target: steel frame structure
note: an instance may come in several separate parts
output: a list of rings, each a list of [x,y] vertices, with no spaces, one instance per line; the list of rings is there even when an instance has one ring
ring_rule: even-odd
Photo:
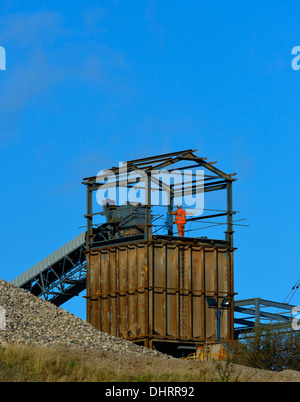
[[[83,178],[83,183],[86,187],[87,193],[87,231],[78,236],[67,244],[16,278],[12,283],[57,305],[62,304],[85,289],[86,271],[86,262],[85,251],[92,247],[95,234],[106,230],[110,224],[106,223],[96,229],[93,228],[93,217],[100,212],[93,213],[93,193],[106,183],[97,181],[97,176]],[[147,195],[147,221],[145,225],[144,235],[135,236],[119,239],[103,239],[101,246],[115,244],[119,242],[152,239],[151,211],[151,178],[161,191],[165,191],[164,184],[150,177],[152,170],[159,171],[163,170],[169,172],[175,169],[181,171],[185,169],[205,168],[204,183],[203,188],[197,188],[194,175],[185,192],[192,194],[196,194],[201,191],[206,192],[226,190],[227,194],[226,212],[218,213],[187,219],[187,221],[195,221],[208,218],[227,217],[227,228],[224,240],[203,239],[203,242],[216,242],[228,246],[233,252],[233,223],[232,219],[234,212],[232,206],[232,184],[236,179],[232,178],[235,174],[226,174],[214,166],[216,162],[207,162],[206,158],[195,156],[196,150],[189,149],[177,152],[159,155],[127,161],[127,172],[139,171],[144,173],[144,181],[140,178],[125,184],[131,187],[139,183],[145,183],[145,191]],[[109,178],[113,174],[116,178],[116,182],[109,185],[124,186],[123,173],[118,167],[113,167],[106,171]],[[170,188],[170,202],[168,208],[169,212],[173,210],[174,200],[181,190],[174,183]],[[179,239],[173,235],[173,229],[170,228],[167,236],[160,236],[161,239]],[[230,257],[229,266],[233,266],[233,262]],[[187,239],[181,238],[182,243]]]
[[[210,174],[204,174],[204,184],[201,188],[197,187],[194,174],[188,188],[183,188],[186,195],[196,194],[200,192],[208,192],[222,190],[226,190],[227,194],[227,199],[226,212],[215,214],[210,214],[203,216],[187,219],[187,221],[197,221],[203,219],[226,216],[227,220],[226,241],[229,246],[233,249],[233,217],[234,213],[232,199],[232,184],[236,179],[232,178],[235,174],[226,174],[214,166],[216,162],[207,162],[206,158],[195,155],[196,150],[189,149],[177,152],[153,156],[139,159],[131,160],[126,162],[126,173],[140,172],[142,176],[128,181],[124,179],[124,171],[119,167],[114,167],[105,171],[101,178],[107,179],[106,182],[99,180],[99,176],[88,177],[83,179],[83,184],[86,185],[87,193],[87,212],[85,216],[87,219],[87,237],[86,250],[92,247],[94,237],[93,224],[93,216],[100,213],[93,213],[93,193],[101,188],[119,187],[124,187],[131,188],[138,183],[145,182],[145,194],[147,213],[147,220],[145,224],[144,239],[150,241],[152,237],[151,212],[151,183],[157,185],[159,191],[166,191],[164,184],[160,181],[155,179],[151,174],[152,171],[158,172],[163,171],[170,173],[174,169],[179,170],[203,168]],[[175,184],[171,184],[169,188],[169,212],[173,211],[174,199],[181,193],[183,189]],[[168,232],[168,236],[173,236],[173,230],[171,227]],[[185,163],[184,166],[177,167],[177,163]]]
[[[58,306],[59,306],[71,299],[72,297],[77,296],[86,288],[86,262],[85,257],[82,253],[86,247],[81,246],[79,250],[77,250],[78,254],[73,258],[67,255],[60,262],[62,266],[58,271],[56,265],[51,266],[44,272],[39,274],[39,276],[32,281],[30,286],[35,283],[30,292],[33,293],[38,289],[38,295]]]
[[[234,310],[236,314],[234,321],[236,325],[235,330],[237,336],[240,334],[251,331],[256,328],[267,325],[270,325],[274,327],[286,328],[291,327],[292,317],[292,309],[296,306],[285,303],[276,302],[259,298],[253,298],[240,300],[234,302]],[[238,318],[238,314],[242,314],[242,317]]]
[[[200,157],[195,154],[196,150],[190,149],[182,151],[127,161],[116,167],[101,172],[96,176],[84,178],[83,183],[86,187],[87,208],[85,217],[87,221],[86,243],[87,265],[87,309],[90,313],[87,319],[98,328],[100,308],[98,304],[94,305],[93,289],[98,282],[100,265],[96,253],[103,248],[122,244],[127,245],[131,242],[145,242],[150,246],[157,240],[164,242],[185,242],[184,237],[174,237],[173,232],[173,226],[169,227],[167,236],[154,235],[152,231],[152,209],[154,205],[151,198],[153,188],[159,191],[159,199],[165,190],[168,194],[168,209],[169,215],[173,210],[175,200],[183,195],[194,195],[222,190],[226,191],[225,207],[219,213],[205,214],[186,220],[189,222],[226,216],[227,222],[224,241],[209,239],[203,241],[208,243],[220,242],[226,250],[226,257],[222,262],[227,273],[226,278],[226,296],[230,299],[231,303],[228,309],[229,323],[227,323],[230,328],[229,333],[232,340],[234,335],[233,274],[233,215],[232,184],[235,180],[234,174],[227,174],[214,166],[216,162],[207,162],[206,158]],[[141,204],[145,209],[145,221],[143,234],[136,236],[126,236],[102,240],[97,238],[99,228],[94,228],[93,217],[99,214],[99,199],[95,192],[107,189],[113,189],[112,193],[118,198],[117,193],[120,194],[120,189],[126,189],[126,193],[137,186],[144,191],[145,199]],[[166,173],[172,175],[174,171],[180,175],[187,171],[190,177],[188,183],[181,181],[181,183],[166,184],[154,175]],[[151,317],[156,315],[152,309],[152,293],[149,293],[150,301],[145,302],[147,312],[146,317],[147,325],[152,328]],[[146,346],[150,347],[156,336],[149,332],[144,341]],[[200,184],[197,180],[197,168],[204,172],[203,180]],[[117,222],[111,222],[111,233],[115,231]],[[215,291],[215,296],[225,298],[219,291]],[[171,340],[163,337],[163,344]],[[93,206],[95,195],[97,199],[97,204]],[[121,315],[116,311],[116,315],[121,319]],[[116,206],[121,204],[114,199]],[[183,278],[181,270],[178,277]],[[174,339],[174,341],[179,342],[179,338]],[[189,242],[194,240],[189,237]],[[196,241],[202,241],[199,237]],[[112,294],[116,293],[114,288]],[[156,287],[153,292],[157,292]],[[131,318],[127,320],[131,323]],[[184,342],[181,338],[180,342]]]
[[[104,224],[95,230],[93,226],[93,217],[99,213],[93,213],[93,205],[92,198],[93,192],[98,190],[105,183],[97,181],[97,176],[83,178],[83,183],[86,187],[87,195],[87,230],[40,262],[14,279],[12,283],[58,306],[82,292],[86,287],[86,258],[85,251],[92,247],[95,233],[107,230],[109,223]],[[168,235],[156,236],[152,235],[151,216],[151,170],[181,170],[201,167],[206,169],[203,188],[197,188],[193,177],[188,190],[192,195],[200,191],[208,192],[222,190],[226,190],[227,194],[226,212],[216,213],[189,219],[186,221],[195,221],[208,218],[227,217],[227,229],[225,233],[225,240],[200,239],[204,242],[226,245],[233,251],[233,217],[234,213],[232,205],[232,186],[234,174],[226,174],[214,166],[216,162],[207,162],[206,158],[195,156],[195,150],[187,150],[128,161],[127,166],[128,173],[138,170],[144,173],[145,192],[148,194],[146,207],[149,211],[144,234],[120,239],[103,239],[100,246],[107,246],[126,242],[156,238],[168,240],[179,239],[173,235],[173,229],[169,228]],[[236,335],[253,330],[253,328],[264,325],[282,326],[289,327],[291,323],[291,311],[294,306],[289,304],[275,302],[259,298],[241,300],[235,300],[233,306],[235,314],[234,321]],[[113,173],[117,179],[115,184],[120,187],[124,185],[122,173],[118,167],[113,167],[106,171],[109,176]],[[171,185],[169,209],[170,213],[173,209],[174,199],[180,190],[177,185]],[[140,179],[125,184],[131,187],[144,181]],[[163,183],[155,181],[161,191],[165,191]],[[182,162],[187,165],[177,167],[173,167]],[[180,238],[183,243],[191,239],[185,238]],[[232,266],[232,259],[228,262]],[[278,310],[282,310],[279,314]]]
[[[31,268],[12,281],[12,283],[35,295],[53,303],[58,306],[64,303],[84,290],[86,286],[86,260],[84,252],[85,248],[85,232],[84,232]]]

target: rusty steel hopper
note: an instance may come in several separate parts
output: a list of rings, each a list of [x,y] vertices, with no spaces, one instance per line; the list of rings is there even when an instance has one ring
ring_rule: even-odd
[[[221,302],[225,297],[233,301],[233,275],[232,250],[225,244],[205,243],[198,239],[183,242],[179,240],[169,241],[158,237],[150,242],[144,241],[89,250],[86,255],[87,261],[87,320],[98,329],[109,334],[139,343],[151,348],[168,343],[198,345],[204,342],[217,340],[217,311],[209,308],[206,297],[214,297]],[[234,340],[233,315],[233,302],[229,308],[222,310],[219,334],[222,342]]]
[[[113,228],[113,233],[112,237],[119,237],[132,235],[137,234],[144,233],[144,229],[146,221],[146,210],[145,206],[141,205],[135,205],[127,204],[129,205],[115,206],[104,206],[103,208],[107,223],[109,223]]]

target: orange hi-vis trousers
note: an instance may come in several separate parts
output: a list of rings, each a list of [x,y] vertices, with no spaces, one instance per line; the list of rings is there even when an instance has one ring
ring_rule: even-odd
[[[177,224],[178,236],[183,237],[184,237],[184,234],[185,224]]]

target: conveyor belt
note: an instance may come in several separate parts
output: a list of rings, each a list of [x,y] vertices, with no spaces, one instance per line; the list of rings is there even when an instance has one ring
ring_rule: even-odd
[[[86,262],[84,253],[82,252],[85,248],[85,231],[54,252],[14,279],[11,283],[32,293],[37,296],[40,296],[58,306],[62,304],[85,289],[86,285]]]

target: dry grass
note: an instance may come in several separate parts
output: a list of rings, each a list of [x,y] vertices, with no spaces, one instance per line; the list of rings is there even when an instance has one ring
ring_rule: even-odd
[[[8,345],[10,346],[0,348],[0,382],[7,382],[11,381],[44,382],[189,382],[218,381],[216,374],[204,367],[202,369],[196,368],[192,369],[190,363],[174,359],[170,360],[156,359],[153,361],[137,360],[129,357],[125,358],[117,355],[110,355],[104,352],[95,352],[87,351],[83,352],[63,350],[58,350],[47,348]]]
[[[218,363],[176,359],[146,358],[128,355],[112,354],[105,352],[86,350],[74,350],[9,345],[0,349],[0,382],[125,382],[179,382],[183,383],[192,382],[281,382],[300,382],[300,372],[290,370],[279,372],[273,372],[231,363],[227,361]]]

